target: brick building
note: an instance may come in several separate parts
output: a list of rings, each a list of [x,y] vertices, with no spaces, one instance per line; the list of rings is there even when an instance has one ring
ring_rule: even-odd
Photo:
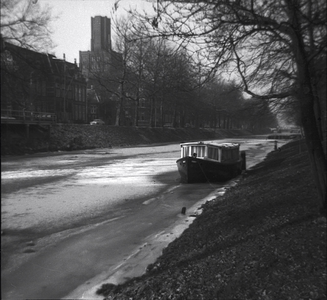
[[[87,123],[86,80],[82,75],[76,63],[70,63],[62,59],[58,59],[54,56],[49,54],[36,52],[28,49],[22,48],[6,42],[2,42],[1,49],[1,109],[56,113],[57,122],[80,123]]]

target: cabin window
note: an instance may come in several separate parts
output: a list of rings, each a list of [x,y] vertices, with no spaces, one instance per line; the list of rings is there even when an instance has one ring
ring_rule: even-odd
[[[218,160],[218,148],[208,147],[208,158],[211,159]]]
[[[182,148],[183,149],[182,156],[183,157],[192,156],[191,149],[191,147],[187,146]]]
[[[183,147],[182,150],[182,157],[187,157],[188,155],[189,147]]]
[[[190,146],[191,150],[190,152],[192,153],[189,153],[191,157],[195,152],[196,154],[196,156],[199,157],[203,158],[205,153],[205,146],[192,146],[191,147]]]
[[[183,151],[182,153],[183,157],[192,156],[193,156],[194,153],[196,153],[196,156],[202,158],[205,156],[205,146],[185,146],[187,147],[183,147]]]

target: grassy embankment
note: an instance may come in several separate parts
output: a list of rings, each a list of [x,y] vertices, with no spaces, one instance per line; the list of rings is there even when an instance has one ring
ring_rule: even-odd
[[[283,146],[281,150],[269,154],[266,160],[247,173],[238,185],[227,191],[225,195],[205,204],[203,212],[180,237],[169,245],[155,264],[149,266],[146,275],[131,280],[122,285],[116,286],[110,284],[104,285],[98,292],[110,299],[225,299],[308,299],[319,300],[326,299],[326,218],[320,215],[315,188],[311,173],[306,149],[303,141],[294,141]]]
[[[58,124],[51,127],[51,133],[49,134],[48,129],[40,126],[30,126],[29,137],[26,134],[26,129],[24,125],[1,126],[1,155],[21,155],[26,153],[30,153],[53,151],[66,151],[86,149],[116,147],[141,145],[146,144],[150,145],[153,144],[172,143],[184,141],[199,140],[207,140],[250,135],[252,134],[244,130],[210,129],[180,128],[143,128],[131,127],[111,126],[107,125],[103,126],[94,126],[83,124]]]

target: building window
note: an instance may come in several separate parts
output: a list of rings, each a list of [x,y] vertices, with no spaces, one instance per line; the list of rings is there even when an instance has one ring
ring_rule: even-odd
[[[213,159],[218,160],[218,150],[217,148],[209,147],[208,148],[208,158],[209,158]]]
[[[140,99],[140,106],[141,108],[145,108],[145,99]]]

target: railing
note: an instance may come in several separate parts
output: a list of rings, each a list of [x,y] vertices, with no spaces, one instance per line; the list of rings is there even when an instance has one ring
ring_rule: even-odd
[[[38,122],[55,123],[56,121],[56,114],[52,113],[44,112],[38,112],[22,110],[17,110],[1,109],[1,121],[13,122],[17,121],[28,122]]]

